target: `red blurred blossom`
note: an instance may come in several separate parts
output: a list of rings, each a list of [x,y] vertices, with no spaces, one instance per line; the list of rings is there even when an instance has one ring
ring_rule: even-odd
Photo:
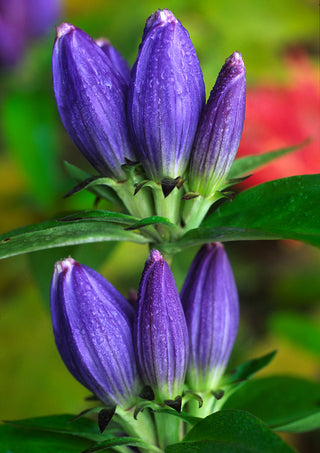
[[[304,53],[300,52],[285,59],[290,81],[284,85],[273,83],[260,84],[247,90],[247,104],[243,135],[237,157],[243,157],[247,155],[258,154],[298,144],[310,137],[310,142],[299,150],[276,160],[259,170],[244,183],[247,187],[256,185],[266,181],[301,174],[307,174],[320,173],[320,86],[319,71]]]

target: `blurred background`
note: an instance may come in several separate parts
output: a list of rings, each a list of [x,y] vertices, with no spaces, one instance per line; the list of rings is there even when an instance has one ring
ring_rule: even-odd
[[[282,158],[258,172],[247,181],[247,187],[272,179],[304,173],[320,173],[320,131],[319,44],[319,8],[317,0],[225,0],[123,1],[109,0],[63,0],[56,2],[41,0],[0,0],[0,233],[53,217],[59,213],[93,207],[94,197],[87,193],[79,193],[66,200],[61,197],[73,186],[64,169],[64,159],[86,170],[88,165],[68,137],[59,119],[53,94],[51,74],[51,53],[55,32],[54,25],[67,21],[79,26],[94,38],[105,37],[133,64],[146,18],[158,8],[170,8],[188,30],[200,59],[208,94],[226,57],[236,50],[242,53],[247,69],[248,90],[246,120],[238,156],[264,152],[297,144],[309,138],[309,143],[293,154]],[[89,393],[69,375],[55,348],[50,321],[48,292],[54,261],[69,255],[98,270],[125,295],[137,286],[148,251],[145,246],[109,243],[49,250],[0,261],[0,419],[14,419],[58,413],[76,413],[88,407],[83,399]],[[242,313],[240,330],[230,366],[276,349],[278,353],[273,363],[261,374],[293,374],[315,380],[320,378],[320,253],[317,249],[291,241],[230,243],[226,245],[239,289]],[[179,289],[197,249],[191,249],[176,256],[172,264]],[[317,433],[286,437],[300,452],[317,452]],[[25,19],[22,3],[37,4],[35,17]],[[41,10],[41,5],[53,4],[51,11]],[[101,203],[99,207],[107,209],[109,205]],[[7,6],[15,5],[14,13]]]

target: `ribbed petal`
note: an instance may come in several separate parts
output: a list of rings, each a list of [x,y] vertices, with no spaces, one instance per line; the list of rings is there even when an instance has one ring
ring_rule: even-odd
[[[118,50],[113,47],[109,41],[103,38],[101,38],[95,41],[98,45],[110,59],[114,66],[120,73],[125,81],[129,84],[130,80],[130,68],[128,63],[123,57]]]
[[[157,250],[152,250],[148,259],[140,282],[135,323],[135,346],[138,365],[144,384],[152,387],[157,398],[161,401],[174,398],[181,393],[187,368],[189,343],[186,323],[179,296],[171,270],[161,255]]]
[[[138,384],[132,337],[133,309],[123,296],[106,280],[95,271],[69,258],[56,263],[51,286],[51,309],[53,328],[57,348],[66,366],[73,376],[107,405],[113,405],[118,404],[123,407],[128,407],[134,402]]]
[[[85,32],[65,22],[58,27],[52,57],[54,89],[60,116],[67,132],[86,158],[100,173],[120,180],[126,178],[120,166],[125,163],[125,157],[131,160],[135,160],[128,134],[125,106],[127,91],[127,83],[104,52]]]
[[[149,177],[158,181],[163,177],[176,177],[182,175],[188,163],[193,142],[200,115],[205,101],[205,91],[202,73],[197,56],[187,31],[169,10],[157,10],[147,21],[137,58],[132,70],[132,79],[129,87],[128,104],[128,122],[138,157],[142,163]]]
[[[239,319],[239,307],[237,291],[231,267],[222,244],[216,243],[203,246],[196,256],[190,268],[181,292],[181,299],[184,309],[188,328],[190,344],[190,358],[187,376],[188,383],[193,390],[198,391],[213,390],[218,383],[225,369],[237,334]]]
[[[246,88],[245,68],[241,55],[235,51],[226,61],[220,72],[203,112],[197,132],[191,159],[189,179],[190,189],[205,196],[213,193],[217,184],[222,180],[226,178],[236,155],[241,138],[245,114]]]

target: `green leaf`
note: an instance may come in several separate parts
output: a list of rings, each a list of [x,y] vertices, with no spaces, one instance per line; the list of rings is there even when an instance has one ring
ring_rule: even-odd
[[[320,248],[320,213],[319,209],[320,189],[320,174],[290,177],[268,182],[257,186],[238,194],[233,201],[222,205],[219,209],[205,219],[199,228],[187,232],[181,239],[171,244],[163,244],[163,249],[168,253],[177,252],[188,246],[215,241],[255,240],[262,239],[292,239],[302,241]]]
[[[114,447],[121,446],[134,446],[146,449],[148,451],[153,451],[161,453],[161,450],[157,447],[149,444],[141,439],[137,438],[129,437],[116,437],[118,438],[113,438],[99,443],[89,448],[81,453],[91,453],[99,451],[105,451],[109,450]]]
[[[133,224],[128,227],[126,227],[126,230],[132,230],[151,225],[157,225],[161,224],[162,225],[167,225],[165,226],[176,228],[176,225],[173,223],[167,218],[159,216],[150,216],[152,217],[145,218]]]
[[[37,431],[19,427],[0,425],[0,451],[4,453],[55,453],[60,452],[77,453],[81,452],[92,445],[92,441],[87,439],[69,435],[46,432],[47,431]]]
[[[310,140],[306,140],[301,143],[297,145],[257,155],[252,155],[241,158],[235,160],[228,175],[228,180],[231,179],[239,178],[245,175],[262,166],[267,164],[272,161],[289,153],[296,151],[307,145]]]
[[[238,366],[232,375],[227,377],[223,382],[223,384],[228,384],[232,383],[246,380],[253,376],[256,373],[268,365],[274,358],[277,352],[276,350],[258,358],[252,359],[243,363]]]
[[[0,258],[3,258],[23,253],[69,245],[108,241],[129,241],[143,244],[148,243],[148,239],[137,233],[124,230],[123,226],[139,221],[136,218],[113,212],[101,211],[84,211],[55,220],[52,220],[11,231],[0,236]]]
[[[87,190],[94,194],[98,197],[103,198],[120,207],[124,207],[122,202],[114,190],[106,185],[101,185],[102,180],[107,181],[107,178],[101,178],[94,176],[66,161],[64,163],[68,173],[74,180],[78,185],[69,192],[66,196],[69,196],[81,190]]]
[[[64,415],[59,415],[40,417],[29,419],[10,421],[5,421],[4,423],[20,428],[27,428],[25,429],[40,431],[59,434],[68,434],[68,435],[80,437],[96,442],[112,437],[110,432],[106,431],[101,435],[99,429],[97,422],[86,417],[78,418],[74,415],[68,414],[62,414]]]
[[[258,417],[272,428],[281,431],[294,431],[297,427],[297,432],[306,431],[320,427],[319,407],[320,397],[320,384],[297,377],[277,376],[271,377],[261,378],[246,382],[242,387],[231,395],[224,405],[224,409],[241,409],[250,412]]]
[[[312,415],[301,418],[300,419],[285,425],[280,426],[274,429],[277,431],[287,432],[300,433],[319,429],[320,425],[320,410],[319,412],[312,414]]]
[[[260,420],[247,412],[234,410],[224,410],[212,414],[204,419],[190,430],[184,438],[182,443],[168,446],[165,453],[192,452],[198,451],[202,452],[255,453],[292,453],[294,450],[286,444]]]
[[[153,412],[169,414],[173,416],[177,417],[189,424],[192,425],[194,425],[201,421],[201,418],[193,416],[185,412],[181,411],[182,412],[177,412],[176,410],[168,409],[164,409],[166,408],[162,409],[153,410]]]

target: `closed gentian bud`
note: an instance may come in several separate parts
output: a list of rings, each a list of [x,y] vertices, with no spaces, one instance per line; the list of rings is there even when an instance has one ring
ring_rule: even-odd
[[[161,402],[168,399],[173,399],[180,395],[183,387],[188,359],[189,343],[186,322],[179,296],[171,270],[161,255],[157,250],[152,250],[146,263],[140,283],[137,304],[134,333],[134,338],[138,367],[144,384],[150,386],[154,391],[156,399]]]
[[[114,66],[120,73],[126,82],[129,84],[130,78],[130,68],[128,63],[123,57],[118,50],[113,47],[109,41],[103,38],[95,40],[98,45],[110,59]]]
[[[226,61],[220,72],[201,117],[196,136],[192,153],[189,176],[189,189],[204,196],[212,195],[221,185],[227,176],[235,157],[241,138],[245,114],[246,86],[245,69],[241,54],[234,52]]]
[[[52,56],[54,90],[61,119],[69,135],[87,159],[99,173],[120,180],[125,179],[125,175],[120,166],[125,163],[125,157],[131,160],[135,160],[128,134],[125,106],[128,85],[105,52],[83,31],[67,23],[63,23],[58,28]]]
[[[192,390],[201,392],[215,389],[225,369],[237,334],[239,319],[239,307],[237,291],[231,267],[223,246],[219,242],[203,246],[196,256],[190,268],[181,292],[181,299],[185,313],[188,328],[190,345],[190,357],[187,375],[187,382]]]
[[[182,176],[187,165],[200,115],[205,101],[205,92],[203,78],[198,59],[187,31],[168,9],[155,11],[147,20],[137,58],[132,70],[132,76],[129,88],[128,103],[128,121],[131,134],[136,150],[138,158],[143,165],[148,176],[152,179],[159,181],[164,177],[174,177]]]
[[[133,309],[123,296],[106,280],[98,273],[86,266],[80,264],[70,258],[56,263],[51,286],[51,309],[53,328],[57,348],[67,368],[76,379],[108,406],[119,405],[123,408],[127,408],[134,404],[138,384],[132,339]]]

